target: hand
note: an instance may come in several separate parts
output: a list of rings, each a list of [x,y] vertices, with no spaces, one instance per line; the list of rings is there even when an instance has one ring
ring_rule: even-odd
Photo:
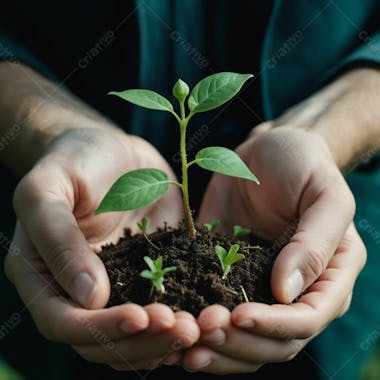
[[[288,304],[314,283],[307,294],[291,305],[270,306],[253,303],[241,305],[232,312],[232,323],[242,328],[246,328],[246,332],[230,325],[229,311],[222,312],[213,307],[205,310],[201,316],[199,323],[202,330],[202,341],[208,341],[219,325],[227,335],[226,348],[223,343],[217,350],[212,350],[199,346],[190,350],[185,356],[184,363],[192,369],[199,368],[199,358],[214,360],[201,370],[213,372],[244,372],[253,370],[265,362],[281,360],[294,354],[287,343],[268,350],[264,356],[253,349],[242,354],[241,349],[248,340],[275,337],[272,343],[280,343],[275,339],[282,339],[283,343],[293,337],[304,340],[297,347],[297,352],[325,326],[344,311],[349,305],[354,282],[365,261],[365,247],[351,225],[354,211],[353,198],[324,141],[313,133],[283,127],[273,130],[267,123],[246,142],[237,151],[261,181],[258,187],[246,181],[215,175],[208,188],[200,214],[200,222],[221,219],[225,230],[235,224],[251,227],[266,239],[276,239],[293,224],[295,231],[287,245],[282,249],[275,262],[271,278],[272,292],[279,302]],[[339,270],[342,274],[333,278],[332,273]],[[245,359],[238,364],[238,357]]]
[[[80,355],[91,361],[106,363],[118,368],[138,369],[150,367],[175,349],[190,345],[198,338],[199,330],[193,318],[185,313],[174,314],[167,306],[157,304],[144,307],[128,304],[100,310],[108,301],[110,288],[109,281],[103,264],[94,252],[107,242],[116,242],[126,226],[135,229],[136,223],[143,216],[147,216],[153,229],[163,222],[176,223],[181,216],[181,203],[177,189],[172,188],[157,204],[136,212],[110,213],[95,216],[94,211],[112,183],[124,172],[141,167],[159,167],[173,177],[169,166],[153,147],[145,141],[136,137],[129,136],[112,127],[101,129],[72,130],[51,141],[46,152],[29,173],[22,179],[15,192],[14,205],[19,221],[15,232],[13,244],[21,249],[21,255],[8,254],[6,261],[6,273],[15,286],[42,334],[49,339],[70,344]],[[62,293],[62,289],[71,297],[72,301]]]
[[[190,370],[221,374],[254,372],[267,363],[288,361],[292,359],[307,343],[327,326],[332,320],[341,316],[348,310],[355,280],[365,262],[365,248],[352,223],[329,263],[327,268],[319,278],[297,302],[287,305],[282,304],[268,305],[253,302],[241,304],[230,313],[227,309],[220,305],[214,305],[204,309],[199,317],[198,322],[202,332],[200,343],[188,350],[183,359],[183,365]]]

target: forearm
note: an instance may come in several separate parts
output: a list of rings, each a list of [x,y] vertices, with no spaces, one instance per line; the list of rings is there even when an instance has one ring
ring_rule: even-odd
[[[356,165],[363,157],[367,157],[380,149],[380,70],[369,68],[357,68],[346,73],[308,99],[289,110],[275,122],[275,126],[283,125],[310,130],[320,135],[325,139],[338,166],[341,170],[345,171]]]
[[[106,125],[111,123],[71,94],[43,77],[33,70],[25,66],[0,62],[0,162],[17,174],[23,174],[32,166],[50,140],[62,132],[75,128],[102,128]]]

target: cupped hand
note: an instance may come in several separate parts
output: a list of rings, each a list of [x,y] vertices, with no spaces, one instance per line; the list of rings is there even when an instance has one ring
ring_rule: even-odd
[[[268,305],[254,302],[241,304],[234,309],[232,313],[221,305],[215,305],[205,308],[197,320],[201,329],[201,338],[199,343],[187,351],[183,359],[183,365],[190,370],[220,374],[254,372],[266,363],[281,362],[290,360],[299,353],[304,346],[333,320],[343,315],[349,308],[353,287],[357,276],[365,263],[365,248],[352,223],[347,230],[343,239],[336,250],[326,269],[314,284],[295,303]]]
[[[225,356],[235,352],[241,353],[242,340],[237,337],[248,339],[266,339],[273,336],[276,342],[283,334],[288,342],[290,336],[303,341],[297,346],[297,351],[333,319],[349,306],[354,283],[365,262],[366,254],[362,241],[351,225],[355,208],[353,196],[322,138],[310,132],[284,127],[272,129],[270,123],[263,126],[238,148],[237,152],[262,182],[259,187],[250,182],[214,174],[207,191],[200,213],[200,223],[220,219],[223,229],[230,230],[234,224],[250,227],[261,237],[281,245],[288,239],[275,261],[271,277],[271,286],[273,294],[280,303],[289,304],[308,288],[307,293],[294,304],[270,306],[252,303],[239,306],[232,314],[233,325],[227,325],[229,312],[219,313],[213,308],[206,309],[203,315],[207,316],[207,325],[200,319],[203,341],[207,341],[207,334],[220,324],[220,314],[226,317],[221,325],[228,333],[227,342],[235,342],[220,357],[217,352],[203,347],[215,364],[204,367],[211,372],[246,372],[252,370],[263,363],[291,357],[291,351],[283,350],[284,355],[278,355],[280,351],[271,348],[263,358],[256,350],[247,350],[245,360],[254,366],[240,365],[235,360],[239,355],[233,355],[229,366]],[[185,358],[185,364],[193,369],[200,347],[191,349]],[[339,269],[341,275],[336,277],[330,275]]]
[[[67,132],[52,141],[44,154],[34,167],[19,183],[14,196],[14,205],[18,220],[13,242],[20,250],[20,254],[9,253],[6,258],[5,268],[8,278],[12,281],[42,334],[49,339],[70,344],[85,358],[91,361],[110,364],[116,368],[133,369],[150,367],[168,355],[175,357],[173,350],[190,345],[198,338],[199,330],[193,318],[185,313],[174,314],[167,306],[155,304],[144,307],[129,304],[103,309],[109,298],[110,284],[103,264],[95,252],[105,243],[117,241],[127,226],[134,230],[137,222],[144,216],[149,217],[151,229],[160,226],[165,221],[172,225],[181,218],[181,201],[177,189],[173,188],[157,203],[145,209],[132,212],[120,212],[95,215],[94,211],[113,182],[124,172],[143,167],[160,168],[173,177],[173,173],[166,162],[150,144],[140,138],[129,136],[114,128],[80,129]]]

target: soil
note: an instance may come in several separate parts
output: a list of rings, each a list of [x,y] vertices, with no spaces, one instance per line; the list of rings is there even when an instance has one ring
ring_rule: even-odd
[[[111,295],[108,307],[128,302],[132,302],[142,305],[157,302],[169,305],[174,311],[185,310],[197,317],[203,308],[212,304],[222,304],[231,310],[236,306],[249,300],[271,304],[276,302],[270,290],[270,273],[277,254],[271,245],[260,242],[259,248],[251,248],[259,243],[253,237],[243,240],[226,235],[207,231],[202,228],[198,228],[198,234],[194,239],[182,225],[177,230],[166,227],[148,235],[152,242],[160,248],[160,251],[150,245],[142,234],[132,236],[130,230],[125,230],[125,235],[116,245],[112,244],[103,247],[100,256],[105,265],[111,284]],[[163,293],[152,287],[151,281],[141,277],[140,272],[148,268],[142,257],[148,256],[155,260],[158,256],[163,256],[163,267],[176,266],[176,271],[167,273],[164,280],[165,292]],[[222,271],[219,260],[213,248],[218,244],[227,249],[234,243],[240,244],[239,252],[245,254],[245,259],[233,264],[231,270],[226,279],[222,279]]]

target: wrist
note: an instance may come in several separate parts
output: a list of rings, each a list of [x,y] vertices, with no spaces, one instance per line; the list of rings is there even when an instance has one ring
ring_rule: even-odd
[[[6,166],[18,174],[22,174],[31,168],[52,139],[69,130],[79,128],[101,128],[113,127],[110,122],[69,93],[28,67],[23,65],[13,65],[3,61],[0,65],[0,131],[4,141],[2,141],[3,147],[0,151],[0,159]],[[7,137],[6,142],[3,137]]]
[[[380,148],[380,129],[377,122],[380,117],[380,98],[379,94],[380,86],[380,72],[374,69],[366,68],[357,68],[346,73],[314,95],[289,110],[285,114],[275,121],[275,126],[287,126],[291,128],[303,129],[321,136],[327,144],[336,163],[340,170],[346,171],[357,165],[361,160],[363,156],[367,157]]]

